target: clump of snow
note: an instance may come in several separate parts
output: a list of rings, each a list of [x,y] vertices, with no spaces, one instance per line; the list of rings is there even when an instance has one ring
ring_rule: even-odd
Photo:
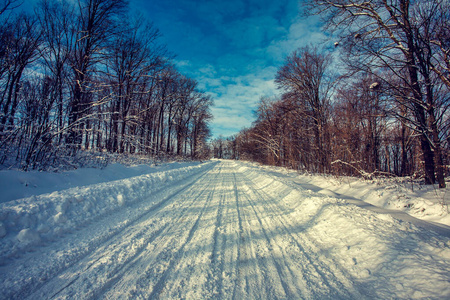
[[[17,239],[20,243],[25,245],[34,244],[38,243],[41,239],[39,234],[35,231],[33,229],[27,228],[26,229],[22,229],[17,235]]]
[[[124,196],[122,194],[118,194],[120,195],[117,195],[117,201],[119,206],[124,206],[125,202]]]
[[[372,83],[369,87],[371,89],[376,89],[381,85],[377,82]]]
[[[64,223],[68,221],[67,217],[61,212],[58,212],[57,214],[53,216],[53,222],[56,226],[56,224],[60,224]],[[46,225],[43,224],[40,224],[39,227],[41,228]]]

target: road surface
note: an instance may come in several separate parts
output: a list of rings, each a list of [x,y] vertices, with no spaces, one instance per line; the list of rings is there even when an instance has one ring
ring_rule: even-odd
[[[198,173],[173,183],[143,199],[80,226],[52,241],[48,241],[4,261],[0,269],[1,299],[10,299],[349,299],[449,297],[449,242],[448,238],[385,215],[369,211],[340,199],[318,194],[310,190],[287,185],[260,171],[232,161],[217,161]]]

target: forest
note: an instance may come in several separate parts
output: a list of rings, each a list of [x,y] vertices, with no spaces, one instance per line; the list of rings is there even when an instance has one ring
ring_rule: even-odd
[[[336,39],[331,49],[318,45],[300,48],[289,55],[276,74],[275,81],[282,95],[274,98],[262,97],[256,112],[256,120],[251,127],[230,138],[220,138],[213,141],[214,156],[247,159],[270,165],[283,166],[307,172],[357,176],[368,178],[376,176],[410,176],[423,179],[426,184],[438,183],[441,188],[445,187],[445,176],[449,176],[450,135],[449,94],[450,88],[450,7],[448,1],[409,1],[405,0],[341,1],[308,0],[307,12],[321,16],[327,31]]]
[[[288,167],[304,172],[369,177],[378,176],[408,176],[445,187],[445,177],[449,175],[450,145],[450,4],[445,0],[412,1],[408,0],[377,0],[367,1],[345,0],[306,0],[301,2],[307,16],[320,16],[329,41],[301,47],[289,54],[273,78],[281,94],[275,97],[261,97],[252,126],[231,137],[219,138],[209,142],[212,98],[200,89],[197,81],[182,74],[177,70],[171,52],[160,41],[160,31],[142,16],[132,14],[126,0],[92,0],[68,1],[42,0],[31,10],[24,10],[20,0],[1,0],[0,12],[0,166],[42,170],[73,163],[80,154],[93,153],[92,158],[104,153],[124,155],[135,154],[156,157],[176,156],[196,159],[209,158],[211,149],[215,157],[251,160],[265,164]]]
[[[198,88],[198,82],[182,74],[176,69],[172,55],[165,45],[160,42],[160,32],[144,17],[131,12],[126,0],[92,0],[70,1],[42,0],[33,8],[23,9],[22,0],[0,0],[0,164],[9,167],[44,170],[61,165],[71,165],[81,153],[93,153],[83,156],[83,160],[93,159],[101,153],[135,154],[155,157],[174,156],[198,159],[208,155],[207,139],[210,135],[209,123],[212,118],[210,110],[213,99]]]

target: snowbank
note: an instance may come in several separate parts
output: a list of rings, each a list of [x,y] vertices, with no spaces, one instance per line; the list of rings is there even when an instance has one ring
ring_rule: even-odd
[[[183,167],[193,166],[197,164],[196,162],[174,162],[158,165],[141,164],[129,166],[117,163],[109,165],[104,168],[82,168],[75,170],[59,172],[50,172],[32,171],[26,172],[15,170],[0,170],[0,203],[55,191],[59,191],[75,187],[88,185],[133,177],[145,174],[160,172]]]
[[[427,186],[404,182],[394,179],[383,179],[368,181],[348,177],[340,178],[313,176],[298,176],[298,181],[312,184],[323,189],[330,190],[338,195],[343,195],[348,197],[352,197],[382,208],[401,211],[419,219],[438,223],[450,226],[450,217],[448,204],[450,204],[450,191],[448,187],[445,189],[439,189],[434,186]]]
[[[313,175],[299,175],[297,172],[283,168],[263,166],[251,163],[246,163],[250,166],[261,168],[283,181],[287,178],[299,186],[307,187],[311,190],[325,195],[349,198],[360,200],[380,208],[401,211],[421,220],[438,223],[450,226],[450,182],[447,182],[447,188],[443,189],[439,189],[435,186],[427,186],[409,182],[405,179],[399,178],[395,178],[377,179],[369,181],[357,178]]]
[[[40,195],[36,195],[26,198],[0,203],[0,236],[1,240],[0,257],[9,257],[21,249],[28,249],[41,242],[54,239],[63,233],[79,227],[95,219],[106,215],[124,206],[129,205],[137,201],[143,201],[149,198],[155,192],[175,182],[196,174],[213,167],[214,162],[202,163],[204,164],[195,163],[165,166],[164,171],[151,173],[120,180],[111,181],[84,186],[79,186],[65,190]],[[122,175],[126,177],[132,172],[149,172],[148,168],[140,167],[134,170],[129,170]],[[84,178],[85,183],[90,181],[96,174],[90,176],[92,177]],[[105,176],[97,180],[108,180]],[[75,182],[79,182],[72,177],[68,176]],[[46,188],[50,188],[47,183]],[[86,174],[90,173],[90,169]]]
[[[330,180],[319,176],[294,176],[295,180],[287,177],[291,172],[253,166],[245,169],[246,176],[251,178],[256,190],[263,191],[275,199],[279,199],[286,208],[282,214],[288,220],[294,220],[290,228],[300,236],[304,237],[299,245],[305,253],[315,253],[318,257],[311,257],[314,261],[326,257],[333,257],[337,268],[325,270],[337,276],[341,272],[354,278],[354,285],[360,285],[361,289],[366,291],[365,296],[369,299],[382,298],[409,299],[423,298],[432,299],[446,298],[450,293],[448,282],[449,274],[446,265],[450,258],[450,240],[439,233],[392,216],[390,212],[382,209],[376,212],[358,204],[349,197],[342,197],[342,192],[346,190],[340,184],[332,185]],[[379,186],[355,180],[351,188],[347,190],[348,195],[366,195],[366,199],[370,199],[375,191],[385,191],[392,196],[392,189],[389,185]],[[422,203],[423,199],[416,199],[416,203]],[[357,183],[363,188],[360,194]],[[270,220],[275,219],[277,215],[271,215]],[[298,185],[299,181],[308,182]],[[293,245],[284,245],[287,249]]]

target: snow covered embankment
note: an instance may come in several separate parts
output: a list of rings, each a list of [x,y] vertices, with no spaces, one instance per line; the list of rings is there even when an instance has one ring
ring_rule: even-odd
[[[280,167],[267,166],[263,166],[253,163],[246,163],[250,166],[266,171],[280,180],[284,181],[289,180],[315,191],[325,194],[333,195],[339,197],[351,198],[365,202],[384,209],[400,211],[422,220],[450,226],[450,181],[447,182],[447,188],[440,189],[433,185],[421,185],[418,183],[413,183],[403,178],[381,178],[370,180],[345,176],[337,178],[330,175],[300,175],[295,170],[291,170]]]
[[[294,241],[298,240],[297,246],[310,256],[312,262],[317,263],[329,261],[321,266],[344,284],[346,276],[351,278],[351,286],[362,292],[363,298],[372,299],[448,299],[450,293],[448,264],[450,260],[450,241],[447,236],[443,236],[431,230],[395,218],[387,211],[380,210],[376,212],[354,204],[356,202],[345,199],[326,189],[316,191],[309,189],[312,185],[299,185],[288,177],[274,176],[260,168],[251,165],[239,168],[252,181],[254,188],[244,191],[252,198],[267,199],[264,208],[270,207],[270,199],[278,199],[279,207],[268,214],[267,222],[274,223],[271,227],[274,231],[286,226]],[[289,250],[293,244],[284,244],[283,249]],[[277,217],[281,222],[276,225]],[[321,291],[327,287],[320,287]]]
[[[209,162],[201,164],[155,173],[138,176],[126,179],[73,188],[61,191],[0,203],[0,257],[12,257],[19,251],[28,249],[37,244],[55,239],[62,234],[108,214],[124,206],[147,199],[153,193],[175,182],[209,169],[216,163]]]

